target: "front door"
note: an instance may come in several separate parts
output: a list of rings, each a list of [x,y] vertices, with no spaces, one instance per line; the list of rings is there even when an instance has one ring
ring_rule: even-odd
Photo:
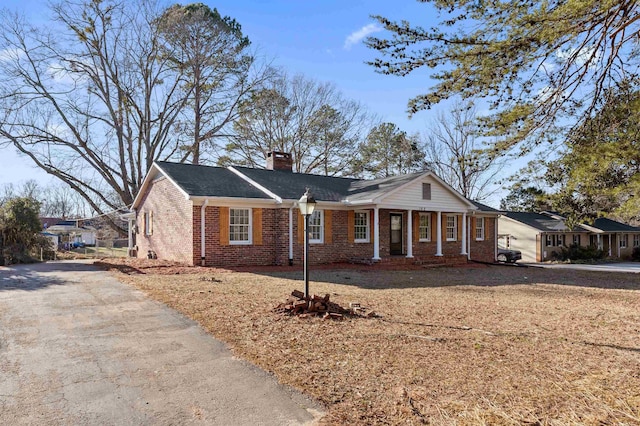
[[[403,226],[403,218],[402,214],[396,213],[390,213],[390,255],[402,255]]]

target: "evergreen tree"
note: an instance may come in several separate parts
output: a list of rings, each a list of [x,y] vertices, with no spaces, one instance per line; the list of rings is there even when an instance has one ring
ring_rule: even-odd
[[[355,173],[367,177],[380,178],[420,171],[425,169],[425,155],[417,136],[410,136],[398,128],[395,124],[386,122],[374,127],[367,136],[366,141],[360,147],[360,157]]]
[[[428,91],[409,100],[409,112],[415,113],[453,96],[460,96],[464,99],[482,97],[488,100],[493,114],[482,120],[485,134],[503,136],[495,148],[495,154],[526,140],[533,142],[521,145],[525,152],[537,143],[557,137],[558,126],[567,116],[577,118],[574,122],[580,123],[593,112],[599,99],[618,82],[639,76],[640,57],[636,46],[640,27],[640,4],[632,0],[567,0],[533,1],[422,0],[426,5],[426,14],[442,17],[438,24],[427,28],[404,21],[396,22],[381,16],[374,16],[392,36],[388,38],[369,38],[367,44],[381,55],[371,63],[380,73],[404,76],[424,67],[432,70],[431,76],[436,82]]]

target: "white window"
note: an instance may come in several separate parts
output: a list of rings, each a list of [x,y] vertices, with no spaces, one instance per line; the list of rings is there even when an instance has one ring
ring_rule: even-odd
[[[556,246],[560,247],[564,245],[564,235],[557,235],[556,240]]]
[[[633,243],[633,247],[640,247],[640,234],[634,234]]]
[[[457,239],[457,216],[452,216],[448,215],[447,217],[446,226],[446,240],[449,241],[456,241]]]
[[[145,211],[144,216],[145,235],[150,236],[153,234],[153,213],[151,212],[146,212]]]
[[[230,244],[251,244],[251,209],[243,209],[231,208],[229,212],[229,240]]]
[[[431,213],[419,213],[419,241],[426,242],[431,241]]]
[[[315,210],[309,218],[309,230],[308,228],[309,236],[309,243],[323,243],[324,228],[323,211],[321,210]]]
[[[547,247],[552,246],[554,245],[552,235],[548,234],[546,234],[546,245]]]
[[[627,248],[628,246],[628,234],[624,234],[620,235],[620,240],[619,244],[620,248]]]
[[[581,236],[578,234],[574,234],[573,237],[573,244],[577,246],[580,246],[581,244]]]
[[[476,218],[475,239],[478,240],[484,240],[485,236],[485,218],[483,217],[480,217]]]
[[[354,214],[354,232],[355,242],[370,242],[369,213],[366,211],[356,211]]]

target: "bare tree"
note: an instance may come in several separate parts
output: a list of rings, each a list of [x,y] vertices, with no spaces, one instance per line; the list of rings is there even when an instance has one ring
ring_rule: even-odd
[[[425,136],[425,160],[428,166],[443,180],[468,199],[482,201],[500,189],[496,183],[496,178],[505,160],[492,156],[485,150],[486,146],[477,137],[477,131],[473,122],[476,118],[476,111],[473,106],[456,103],[449,114],[439,113],[436,120],[428,130]]]
[[[27,198],[38,201],[43,193],[43,188],[34,179],[30,179],[18,185],[11,183],[4,184],[0,190],[0,205],[2,205],[11,199],[16,198]]]
[[[357,153],[356,147],[359,141],[368,130],[374,119],[361,104],[347,99],[331,84],[318,82],[300,75],[291,77],[281,70],[278,75],[270,80],[263,89],[253,93],[251,97],[240,104],[240,116],[234,124],[235,135],[227,147],[227,157],[221,159],[221,163],[233,162],[255,167],[263,166],[266,155],[269,151],[275,150],[292,153],[294,158],[294,170],[298,172],[311,173],[320,173],[326,175],[338,175],[347,174]]]
[[[177,143],[170,129],[187,101],[178,95],[178,89],[183,82],[182,75],[175,73],[166,58],[159,54],[157,33],[154,22],[158,12],[148,3],[120,3],[94,0],[78,4],[67,0],[51,7],[56,24],[53,28],[33,27],[21,17],[5,11],[0,15],[0,49],[4,54],[0,67],[0,137],[9,141],[43,170],[59,179],[81,195],[95,212],[99,213],[124,207],[131,203],[146,172],[154,160],[168,158],[177,151]]]
[[[40,200],[41,206],[40,211],[43,216],[67,218],[84,218],[92,216],[94,214],[89,207],[84,199],[75,191],[63,184],[53,184],[44,188],[41,192]]]

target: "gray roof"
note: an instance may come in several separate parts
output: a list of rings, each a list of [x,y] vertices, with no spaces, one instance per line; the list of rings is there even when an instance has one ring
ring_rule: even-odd
[[[590,232],[581,226],[577,226],[570,230],[568,229],[563,221],[551,218],[550,216],[538,213],[522,212],[505,212],[505,216],[530,226],[541,231],[548,232],[565,232],[569,231],[574,232]]]
[[[156,163],[160,169],[188,194],[194,196],[208,196],[249,198],[264,199],[269,198],[264,192],[254,187],[234,173],[225,168],[158,161]]]
[[[636,227],[619,222],[610,219],[604,218],[598,218],[593,222],[592,226],[601,230],[605,232],[640,232],[640,227]]]
[[[307,187],[315,200],[320,201],[328,201],[339,202],[343,200],[352,184],[358,181],[357,179],[316,175],[309,174],[295,173],[288,171],[278,170],[256,169],[244,167],[233,167],[237,170],[255,182],[271,191],[284,199],[299,199],[305,192]]]
[[[294,173],[290,171],[259,169],[244,167],[232,167],[240,174],[285,200],[297,200],[302,196],[307,188],[317,201],[332,202],[340,202],[348,200],[349,202],[374,200],[407,183],[422,176],[425,172],[369,180],[298,173]],[[269,198],[267,194],[229,169],[219,167],[166,162],[156,162],[157,166],[189,195],[247,198]],[[486,205],[480,210],[495,211]]]
[[[476,206],[479,210],[479,211],[495,213],[500,213],[500,211],[491,207],[481,203],[473,200],[469,200],[470,202]]]

